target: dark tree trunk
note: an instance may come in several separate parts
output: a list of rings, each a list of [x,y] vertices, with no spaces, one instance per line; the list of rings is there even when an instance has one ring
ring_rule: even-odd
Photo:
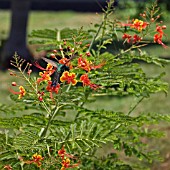
[[[31,56],[26,44],[27,44],[26,40],[27,34],[27,24],[31,0],[11,0],[11,14],[12,12],[11,19],[11,24],[9,37],[4,46],[2,50],[0,61],[1,67],[1,69],[7,69],[5,68],[9,67],[9,62],[12,57],[16,51],[22,58],[24,58],[29,61]]]

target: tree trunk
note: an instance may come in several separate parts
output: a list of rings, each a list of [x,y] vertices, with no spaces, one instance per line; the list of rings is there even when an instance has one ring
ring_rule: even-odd
[[[30,58],[31,56],[26,44],[27,44],[26,40],[27,34],[27,24],[31,0],[11,0],[11,13],[12,11],[11,20],[11,24],[9,37],[4,46],[2,50],[0,61],[1,67],[1,69],[5,69],[9,67],[9,62],[15,52],[23,58],[24,58],[27,60],[31,60]]]

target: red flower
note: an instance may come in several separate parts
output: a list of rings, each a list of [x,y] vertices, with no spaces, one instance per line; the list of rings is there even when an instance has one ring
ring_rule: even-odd
[[[86,56],[90,56],[91,55],[89,51],[87,53],[86,51]]]
[[[82,58],[83,57],[79,57],[78,60],[78,67],[83,69],[84,70],[89,72],[91,70],[90,65],[90,64],[87,60]]]
[[[43,100],[44,92],[38,92],[38,99],[41,103]]]
[[[20,93],[18,98],[21,99],[24,95],[25,97],[26,92],[23,86],[19,86]]]
[[[134,36],[124,33],[122,37],[124,39],[128,42],[126,43],[130,43],[135,44],[137,42],[141,41],[142,38],[135,34]]]
[[[59,60],[59,63],[67,66],[71,69],[72,69],[72,66],[70,62],[69,63],[70,60],[66,58],[63,58]]]
[[[89,86],[91,84],[90,79],[89,79],[87,74],[85,74],[81,76],[80,79],[83,83],[83,86]]]
[[[75,73],[69,73],[68,71],[64,71],[66,72],[63,72],[62,76],[60,78],[61,83],[62,82],[66,81],[68,84],[72,83],[72,85],[76,85],[77,84],[77,80],[75,79],[76,75]]]
[[[131,42],[131,40],[132,36],[128,34],[124,33],[122,37],[124,39],[129,43]]]
[[[48,86],[47,84],[46,90],[50,92],[50,98],[53,98],[52,93],[53,92],[55,92],[57,95],[60,88],[60,84],[58,82],[57,86],[52,86],[52,81],[48,81]]]
[[[156,29],[156,31],[159,32],[154,35],[154,42],[159,44],[163,46],[164,48],[168,48],[167,47],[162,41],[162,39],[164,34],[163,29],[167,29],[166,28],[165,26],[160,27],[162,26],[157,26]]]
[[[63,145],[62,149],[58,150],[58,154],[63,160],[64,158],[64,156],[66,152],[64,148],[64,147]]]
[[[88,86],[92,89],[96,90],[99,86],[90,82],[90,79],[89,79],[87,74],[85,74],[80,77],[80,81],[84,82],[83,83],[83,86]]]
[[[133,37],[133,42],[131,43],[135,43],[141,41],[142,38],[135,34]]]

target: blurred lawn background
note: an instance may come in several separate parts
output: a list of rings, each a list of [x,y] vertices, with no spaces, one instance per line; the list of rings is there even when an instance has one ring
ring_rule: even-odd
[[[91,13],[79,13],[71,11],[63,11],[65,12],[57,11],[58,12],[50,11],[31,11],[30,13],[28,27],[28,34],[35,29],[52,28],[56,28],[61,29],[66,27],[75,28],[79,28],[82,26],[86,29],[92,28],[94,24],[100,22],[101,18],[101,14]],[[167,96],[163,93],[152,95],[149,99],[145,99],[137,108],[136,112],[157,112],[161,114],[170,114],[170,90]],[[161,130],[166,132],[166,136],[159,141],[151,141],[150,146],[161,152],[162,157],[165,159],[162,163],[154,163],[152,167],[153,170],[160,170],[158,169],[170,170],[170,125],[164,123],[159,126]],[[91,105],[88,105],[88,107],[94,109],[94,108],[111,110],[127,112],[130,107],[135,101],[132,97],[120,97],[118,98],[112,97],[102,97],[102,101],[100,98],[96,100],[96,102]],[[169,45],[169,49],[165,49],[160,45],[156,46],[148,46],[146,49],[149,54],[167,58],[170,58],[170,17],[166,17],[165,24],[168,27],[165,31],[167,37],[165,40],[166,44]],[[0,103],[4,103],[9,104],[11,102],[8,89],[11,85],[11,81],[15,81],[14,77],[10,77],[8,72],[4,72],[0,71],[1,82],[0,87]],[[10,27],[10,10],[0,10],[0,51],[2,47],[2,42],[7,39]],[[152,65],[146,64],[142,64],[143,69],[150,75],[157,75],[161,72],[166,72],[164,79],[166,81],[170,84],[170,75],[169,77],[170,69],[170,64],[165,66],[165,68],[160,68]],[[117,12],[114,14],[120,19],[128,19],[129,15],[133,15],[136,9],[128,10],[130,9],[125,9]],[[170,16],[170,13],[166,12],[166,16]],[[30,50],[34,48],[33,46],[29,46]]]

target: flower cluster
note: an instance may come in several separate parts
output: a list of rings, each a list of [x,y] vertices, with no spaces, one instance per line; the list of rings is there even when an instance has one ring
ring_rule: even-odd
[[[134,36],[124,33],[122,37],[124,39],[126,39],[124,40],[128,42],[126,43],[130,43],[134,44],[141,41],[142,39],[142,38],[135,34],[136,35],[132,35]]]
[[[61,59],[54,62],[46,58],[43,58],[45,62],[48,62],[46,68],[43,68],[38,62],[38,61],[34,63],[34,67],[35,66],[41,70],[43,70],[39,72],[39,77],[37,78],[35,83],[31,86],[31,89],[34,89],[37,97],[40,102],[43,102],[45,95],[46,97],[44,89],[50,94],[50,98],[53,99],[53,93],[58,94],[59,91],[61,87],[61,83],[63,86],[65,83],[68,84],[75,86],[77,83],[79,81],[83,83],[83,86],[88,86],[92,89],[97,89],[99,86],[95,84],[91,83],[90,79],[88,77],[87,73],[90,73],[91,70],[95,70],[101,68],[104,64],[105,63],[101,63],[97,65],[95,65],[90,61],[86,60],[91,54],[87,51],[84,56],[81,53],[80,56],[76,58],[77,62],[76,63],[75,61],[73,66],[71,62],[72,58],[65,58],[67,57],[61,58]],[[10,88],[10,92],[14,94],[19,94],[18,99],[20,99],[26,95],[26,91],[24,87],[23,86],[19,86],[19,91],[17,92]],[[79,80],[76,79],[77,77],[76,73],[74,73],[75,68],[81,70],[87,74],[81,74]],[[28,80],[27,78],[28,84],[32,84],[32,83],[29,78]],[[16,86],[18,85],[14,82],[13,81],[12,86]],[[15,76],[17,75],[13,72],[12,71],[11,75]],[[30,76],[31,72],[29,68],[29,72],[28,75]],[[52,54],[53,58],[56,58],[53,56]],[[74,64],[77,63],[77,65]],[[20,71],[22,71],[21,68]],[[46,87],[43,86],[45,85]]]
[[[43,158],[40,154],[35,153],[32,157],[32,159],[30,160],[24,160],[23,157],[19,157],[19,160],[24,164],[35,164],[39,169],[42,165],[42,161],[44,160],[44,156]]]
[[[59,151],[58,149],[58,154],[57,158],[55,155],[55,160],[57,164],[53,165],[56,166],[57,166],[56,169],[58,166],[62,167],[59,169],[64,170],[68,168],[72,168],[80,166],[79,165],[79,160],[76,164],[75,161],[77,161],[77,158],[76,157],[72,155],[67,153],[64,147],[64,145]],[[42,168],[43,170],[43,165],[47,160],[48,162],[49,157],[44,156],[43,158],[42,155],[41,155],[37,153],[34,154],[33,154],[31,159],[29,160],[24,160],[24,158],[19,156],[18,158],[20,162],[24,165],[25,164],[29,164],[27,165],[33,164],[37,166],[37,168],[41,169]],[[7,170],[11,170],[14,168],[10,165],[6,165],[2,168]]]
[[[151,23],[145,22],[141,20],[137,19],[132,20],[132,23],[121,23],[121,26],[125,27],[129,27],[130,29],[134,29],[140,32],[138,33],[141,34],[141,36],[140,36],[137,34],[132,35],[130,34],[124,33],[122,37],[122,39],[124,39],[127,43],[134,44],[138,43],[138,42],[142,41],[142,40],[144,36],[143,32],[142,35],[141,32],[145,30],[146,30],[146,29],[150,24],[151,26]],[[165,25],[161,26],[157,25],[156,28],[156,35],[155,33],[153,40],[154,38],[154,43],[157,43],[161,45],[165,48],[167,48],[167,47],[162,41],[163,35],[165,35],[163,31],[163,30],[167,28],[166,27]],[[151,18],[151,22],[153,22],[156,20],[152,19]],[[143,13],[142,17],[144,15]],[[146,17],[145,15],[144,19]]]
[[[87,59],[80,57],[78,59],[78,67],[88,72],[91,72],[89,71],[94,70],[100,68],[105,64],[103,63],[102,63],[98,65],[93,65],[91,61],[90,63]]]
[[[139,31],[139,33],[146,29],[149,24],[148,23],[138,19],[134,19],[133,21],[132,19],[132,23],[128,23],[128,24],[121,23],[121,26],[126,27],[131,27],[129,28],[134,29],[138,31]],[[132,35],[125,33],[124,33],[122,37],[122,39],[123,39],[128,43],[134,44],[140,42],[142,39],[142,37],[136,34]]]
[[[67,153],[66,152],[65,148],[64,147],[63,145],[62,150],[61,148],[58,152],[58,154],[61,159],[61,164],[62,166],[60,170],[64,170],[68,168],[73,168],[79,166],[79,163],[77,163],[71,164],[71,159],[76,159],[74,156]]]
[[[37,81],[38,84],[42,82],[43,81],[47,81],[51,80],[51,77],[50,76],[54,73],[55,69],[53,69],[53,66],[49,63],[48,63],[46,68],[45,71],[39,73],[39,74],[41,77],[42,78],[38,78]],[[39,68],[43,69],[43,70],[45,69],[41,67],[37,64],[36,66]]]

